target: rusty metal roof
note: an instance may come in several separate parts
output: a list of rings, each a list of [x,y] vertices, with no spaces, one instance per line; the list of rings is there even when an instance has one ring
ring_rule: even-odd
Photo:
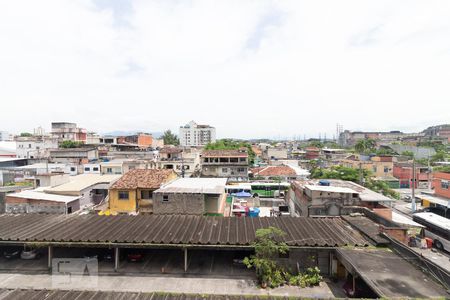
[[[0,215],[0,243],[6,241],[15,242],[70,243],[103,244],[138,244],[147,246],[156,245],[167,245],[180,246],[187,245],[210,246],[251,246],[255,239],[255,231],[260,228],[266,228],[270,226],[279,228],[287,234],[282,238],[289,246],[309,247],[367,246],[368,242],[356,231],[340,218],[307,218],[303,217],[255,218],[215,217],[176,215],[140,215],[134,216],[126,215],[110,216],[88,215],[51,215],[26,214],[22,215]]]

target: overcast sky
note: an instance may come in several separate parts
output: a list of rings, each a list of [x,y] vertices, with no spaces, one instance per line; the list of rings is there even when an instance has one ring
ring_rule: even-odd
[[[175,130],[191,120],[216,126],[218,137],[311,137],[325,132],[329,138],[336,132],[336,122],[351,130],[390,130],[417,131],[431,125],[450,122],[450,1],[412,0],[299,1],[228,0],[220,1],[74,0],[34,1],[0,1],[0,129],[12,132],[29,131],[40,125],[48,129],[51,121],[72,121],[91,131],[104,132],[115,130],[161,131],[168,128]]]

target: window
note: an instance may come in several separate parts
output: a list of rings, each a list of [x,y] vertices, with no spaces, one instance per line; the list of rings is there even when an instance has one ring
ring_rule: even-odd
[[[240,173],[245,173],[245,168],[239,168],[236,170]]]
[[[152,199],[152,191],[148,190],[141,190],[141,199]]]
[[[240,158],[239,159],[240,162],[245,162],[246,160],[247,159],[242,157]]]
[[[449,181],[445,180],[441,180],[441,188],[444,189],[449,189]]]
[[[93,171],[99,171],[99,168],[97,167],[93,167]]]
[[[222,168],[222,172],[225,173],[229,172],[228,171],[228,168]]]
[[[164,202],[168,202],[169,200],[169,196],[167,195],[163,195],[162,201]]]
[[[128,200],[129,198],[129,192],[127,191],[119,191],[118,194],[119,200]]]
[[[85,166],[84,171],[88,171],[86,172],[90,171],[90,167],[86,167]]]
[[[76,170],[76,168],[74,167],[70,167],[70,171],[72,172],[75,172]]]
[[[384,173],[388,173],[389,172],[389,168],[385,166],[384,169]]]
[[[112,168],[107,168],[106,171],[108,173],[112,173]]]

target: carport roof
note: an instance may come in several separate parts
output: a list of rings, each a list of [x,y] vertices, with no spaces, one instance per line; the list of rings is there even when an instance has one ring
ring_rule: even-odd
[[[33,299],[37,300],[52,299],[70,300],[75,299],[84,299],[88,300],[93,299],[99,299],[120,300],[124,299],[135,300],[194,300],[200,299],[204,300],[209,299],[237,300],[244,299],[261,299],[261,297],[245,295],[246,296],[219,295],[179,294],[157,292],[159,293],[133,292],[99,291],[65,290],[44,290],[22,289],[0,289],[0,300],[21,299]],[[268,300],[275,299],[289,299],[292,297],[268,296],[264,296],[263,298]]]
[[[37,242],[53,244],[70,244],[74,243],[99,245],[126,244],[147,246],[156,245],[190,246],[243,247],[250,247],[255,240],[255,231],[260,228],[266,228],[270,226],[279,228],[287,233],[282,239],[289,245],[295,247],[330,247],[353,246],[367,246],[368,242],[340,218],[307,218],[303,217],[255,218],[213,217],[177,215],[141,215],[133,216],[127,215],[109,216],[87,215],[49,215],[28,214],[24,215],[0,215],[0,242]]]
[[[343,249],[337,249],[337,255],[339,259],[350,272],[361,277],[378,296],[388,298],[404,299],[405,298],[440,298],[449,297],[444,288],[438,284],[431,278],[403,258],[385,249],[381,250],[357,249],[359,250]]]

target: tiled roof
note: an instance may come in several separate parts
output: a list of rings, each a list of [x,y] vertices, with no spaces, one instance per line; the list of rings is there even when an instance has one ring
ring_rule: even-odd
[[[140,215],[134,216],[126,215],[110,216],[88,215],[51,215],[26,214],[22,215],[0,215],[0,241],[31,243],[62,244],[81,243],[93,245],[116,244],[138,244],[150,247],[154,245],[166,245],[181,246],[186,245],[219,246],[242,246],[251,247],[255,239],[255,233],[257,229],[271,226],[279,228],[287,234],[281,239],[291,246],[308,247],[367,246],[368,242],[355,230],[350,228],[346,222],[340,218],[272,217],[250,218],[190,216],[184,215]]]
[[[163,148],[158,152],[163,153],[169,154],[180,153],[184,151],[180,148],[176,147],[165,147]]]
[[[246,151],[236,150],[204,150],[202,153],[202,157],[248,157],[248,153]]]
[[[159,169],[133,169],[128,172],[122,176],[119,180],[112,185],[111,189],[132,189],[141,188],[156,189],[158,188],[169,179],[170,175],[173,174],[173,170]]]
[[[296,174],[295,170],[288,166],[271,166],[255,168],[251,169],[251,172],[256,176],[296,176]]]

